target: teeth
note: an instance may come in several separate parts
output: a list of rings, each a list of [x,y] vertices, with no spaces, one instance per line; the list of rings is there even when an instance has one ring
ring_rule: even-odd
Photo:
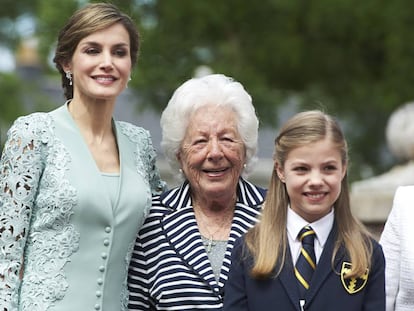
[[[309,197],[313,199],[318,199],[323,197],[325,195],[321,194],[308,194]]]
[[[110,77],[97,77],[96,80],[103,81],[111,81],[114,79]]]
[[[205,170],[208,172],[212,173],[216,173],[225,171],[225,169],[221,169],[223,170]]]

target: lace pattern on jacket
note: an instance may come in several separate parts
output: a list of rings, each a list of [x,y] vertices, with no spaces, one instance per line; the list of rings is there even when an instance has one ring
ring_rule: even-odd
[[[152,195],[160,195],[166,188],[166,183],[159,178],[159,171],[156,165],[156,154],[154,150],[149,132],[141,128],[138,132],[137,127],[127,122],[118,121],[121,131],[136,145],[135,156],[135,164],[137,171],[137,173],[141,175],[145,181],[149,181],[149,188],[151,189]],[[151,194],[146,205],[145,215],[146,217],[151,206]]]
[[[3,310],[17,310],[16,302],[21,310],[40,311],[48,310],[53,303],[63,297],[67,288],[63,267],[79,246],[79,234],[69,222],[76,200],[76,192],[65,177],[65,172],[69,158],[68,153],[61,142],[53,135],[52,120],[49,115],[42,113],[36,113],[32,115],[19,118],[10,130],[0,166],[2,178],[0,182],[0,232],[1,254],[3,258],[0,262],[0,301],[10,304]],[[25,282],[21,289],[22,295],[19,303],[18,296],[20,284],[20,274],[23,269],[22,260],[23,249],[27,249],[24,258]]]
[[[55,136],[51,115],[46,113],[36,113],[18,119],[9,131],[6,145],[0,164],[0,174],[4,177],[0,181],[0,269],[0,309],[10,311],[15,310],[46,311],[65,296],[68,286],[64,270],[64,266],[79,246],[79,233],[70,221],[77,199],[76,190],[64,176],[70,160],[68,151],[60,140]],[[166,184],[159,177],[159,172],[155,165],[156,157],[148,131],[125,122],[117,122],[120,131],[136,145],[134,154],[136,171],[149,183],[148,192],[159,194],[166,188]],[[127,310],[128,294],[127,285],[127,263],[125,269],[125,284],[121,294],[121,310]],[[151,195],[147,195],[146,214],[151,206]],[[20,274],[24,267],[25,273],[24,283],[20,284]],[[132,251],[132,247],[125,259],[129,261]]]

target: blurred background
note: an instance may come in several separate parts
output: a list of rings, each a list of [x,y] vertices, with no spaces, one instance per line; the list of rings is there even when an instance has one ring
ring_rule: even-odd
[[[281,123],[297,111],[318,108],[338,117],[346,134],[350,147],[350,162],[349,177],[351,182],[369,179],[385,173],[397,165],[403,165],[411,161],[408,157],[397,157],[390,149],[386,137],[386,127],[392,113],[414,99],[414,41],[412,35],[414,28],[414,2],[407,0],[384,1],[380,0],[316,0],[310,1],[280,0],[245,1],[239,0],[113,0],[114,4],[134,18],[141,34],[141,47],[139,59],[128,88],[118,104],[116,114],[118,119],[129,121],[150,130],[160,158],[160,166],[164,169],[160,147],[159,114],[176,88],[184,81],[194,76],[209,73],[223,73],[241,82],[252,96],[260,120],[259,167],[256,175],[262,176],[259,182],[266,186],[272,165],[273,140]],[[64,103],[59,77],[51,61],[58,32],[72,12],[89,1],[77,0],[2,0],[0,6],[0,139],[3,147],[7,129],[17,116],[35,111],[47,111]]]

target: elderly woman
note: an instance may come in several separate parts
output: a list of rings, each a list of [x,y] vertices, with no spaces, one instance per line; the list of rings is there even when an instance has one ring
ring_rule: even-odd
[[[185,179],[180,186],[153,198],[152,208],[137,238],[129,272],[130,310],[221,310],[225,285],[230,264],[230,257],[234,241],[256,223],[264,197],[265,191],[245,180],[242,176],[248,172],[254,162],[257,147],[258,129],[258,121],[250,96],[239,82],[220,74],[215,74],[191,79],[177,89],[170,100],[161,117],[162,137],[161,145],[172,168]]]

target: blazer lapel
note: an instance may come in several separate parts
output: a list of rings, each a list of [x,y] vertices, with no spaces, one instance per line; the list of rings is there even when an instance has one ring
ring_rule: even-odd
[[[287,252],[284,266],[282,270],[279,275],[279,278],[287,294],[287,295],[294,306],[299,306],[299,301],[300,299],[298,285],[297,280],[294,274],[294,268],[292,258],[289,247],[287,251]]]
[[[225,281],[227,280],[228,271],[230,267],[230,261],[231,253],[235,240],[243,234],[247,229],[255,224],[260,212],[260,207],[263,202],[265,193],[263,189],[257,187],[241,178],[238,183],[237,196],[237,201],[228,243],[220,275],[219,282],[216,281],[213,271],[200,235],[192,206],[189,183],[186,180],[181,187],[176,188],[161,195],[161,200],[164,206],[170,206],[171,212],[164,217],[161,222],[167,239],[171,245],[186,264],[191,269],[197,274],[212,288],[214,292],[219,293],[223,291]]]
[[[237,191],[237,199],[228,242],[220,274],[219,283],[221,294],[224,294],[224,285],[228,277],[228,273],[230,269],[231,261],[231,253],[234,246],[234,242],[239,238],[250,228],[257,222],[261,211],[261,206],[264,200],[265,194],[265,190],[254,185],[240,177],[238,184]]]
[[[332,256],[337,236],[337,231],[335,223],[334,226],[329,235],[327,241],[325,245],[316,269],[313,275],[309,290],[306,297],[306,303],[312,302],[312,300],[317,294],[320,288],[323,284],[326,279],[331,273],[335,273],[332,268]],[[337,253],[335,259],[334,263],[334,267],[339,274],[338,266],[341,261],[345,255],[345,251],[344,248],[340,248]]]
[[[231,253],[234,246],[235,241],[243,235],[248,229],[252,227],[257,223],[260,213],[261,208],[260,204],[253,206],[244,205],[246,204],[243,202],[237,202],[236,205],[233,218],[230,232],[226,250],[220,274],[219,283],[220,288],[224,293],[224,285],[227,280],[228,276],[228,271],[230,270],[231,260]]]
[[[110,219],[113,217],[113,213],[111,201],[102,176],[96,163],[78,126],[68,111],[67,104],[66,104],[49,113],[51,116],[61,122],[55,122],[55,131],[60,139],[64,139],[67,150],[70,156],[68,176],[73,183],[79,186],[77,190],[77,199],[86,199],[90,202],[100,202],[99,215],[96,215],[97,218]],[[95,186],[90,187],[91,183]],[[78,169],[70,169],[72,167]],[[80,172],[78,168],[82,168]],[[78,185],[85,185],[81,187]]]
[[[171,246],[182,259],[185,264],[205,281],[215,291],[219,291],[218,286],[200,235],[194,213],[189,193],[190,189],[187,181],[183,185],[175,190],[175,196],[167,193],[163,196],[164,205],[173,207],[173,212],[168,214],[161,220],[161,224],[165,233],[166,238]]]

